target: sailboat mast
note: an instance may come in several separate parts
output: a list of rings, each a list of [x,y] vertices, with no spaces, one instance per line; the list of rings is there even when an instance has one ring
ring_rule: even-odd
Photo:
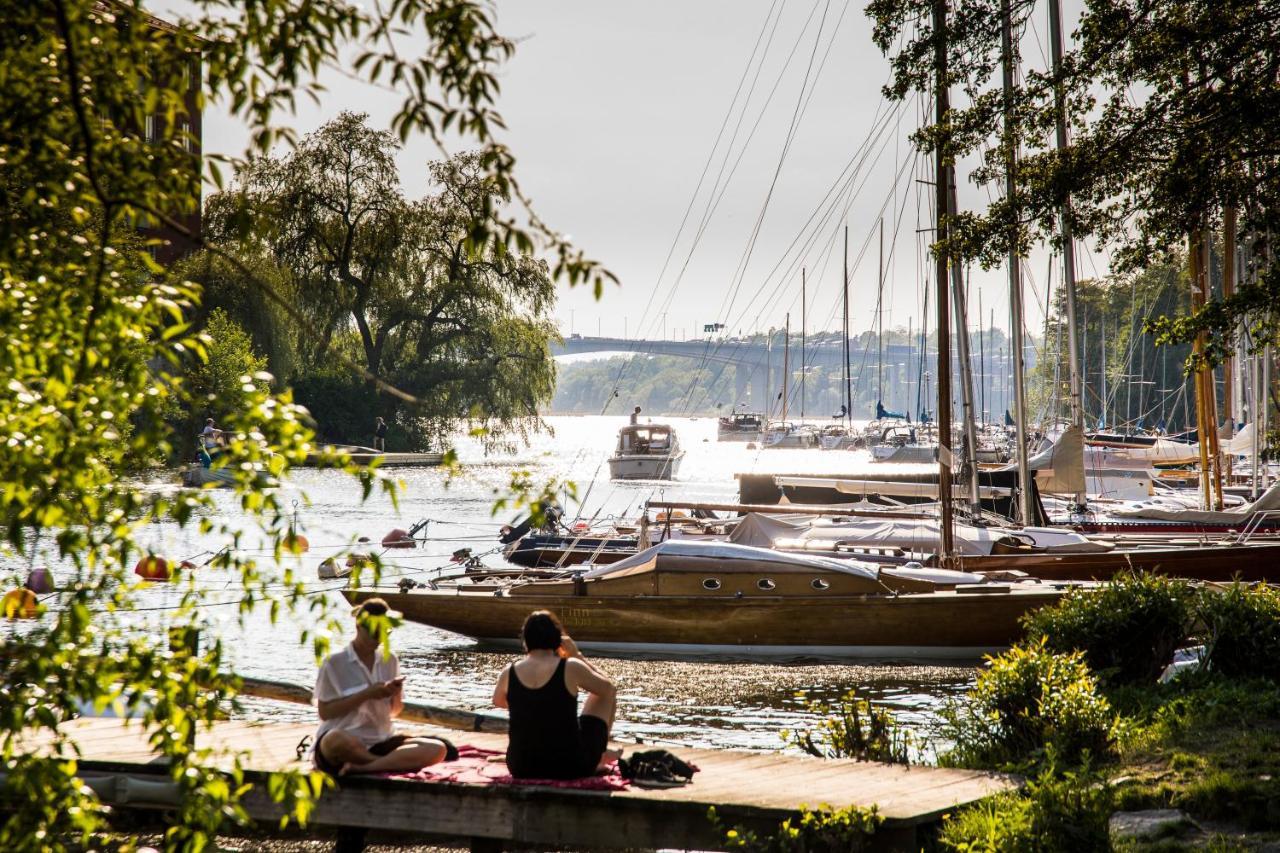
[[[881,402],[883,398],[883,366],[884,352],[883,329],[884,256],[884,221],[882,216],[879,223],[878,289],[877,302],[877,343],[878,347],[877,370],[877,403]]]
[[[1078,344],[1076,276],[1073,229],[1070,220],[1070,198],[1063,200],[1058,212],[1059,230],[1063,244],[1063,282],[1068,335],[1069,406],[1071,425],[1082,431],[1084,427],[1082,366]],[[1052,69],[1055,81],[1056,147],[1059,152],[1065,151],[1069,144],[1066,117],[1065,95],[1061,79],[1063,56],[1063,42],[1060,0],[1049,0],[1049,20]],[[1082,492],[1075,495],[1075,502],[1079,507],[1084,505],[1087,496]],[[1081,467],[1085,463],[1081,457]]]
[[[959,361],[962,404],[962,418],[965,445],[964,450],[968,484],[970,510],[976,516],[980,510],[977,459],[977,436],[974,415],[974,398],[971,360],[968,336],[966,291],[962,267],[954,262],[951,266],[951,278],[957,341],[956,346]],[[953,166],[949,170],[948,194],[949,216],[958,216],[958,201],[956,193],[955,170]]]
[[[947,247],[948,217],[949,154],[945,140],[936,142],[935,165],[936,286],[937,316],[937,410],[935,418],[938,432],[940,531],[940,563],[945,567],[950,565],[954,547],[952,499],[951,404],[951,384],[948,287],[949,252]],[[947,0],[933,0],[932,19],[934,33],[935,93],[935,122],[939,129],[947,128],[949,119],[949,79],[947,49]]]
[[[785,317],[784,340],[784,354],[782,388],[781,420],[785,423],[787,419],[788,411],[789,383],[789,319],[790,315],[788,311]]]
[[[980,379],[978,387],[979,401],[979,417],[984,423],[989,421],[990,415],[986,407],[986,388],[988,380],[987,363],[985,351],[987,346],[985,330],[982,325],[981,318],[983,312],[981,288],[978,290],[978,332],[979,354],[979,373]]]
[[[849,290],[848,255],[848,225],[844,229],[843,270],[843,360],[844,404],[846,425],[850,424],[852,416],[851,374],[850,363]]]
[[[1012,351],[1015,413],[1016,448],[1020,493],[1019,510],[1022,523],[1029,526],[1034,523],[1031,500],[1031,490],[1026,429],[1026,407],[1024,378],[1023,311],[1018,240],[1018,216],[1016,198],[1017,143],[1014,125],[1013,104],[1014,65],[1010,0],[1000,0],[1004,105],[1004,137],[1006,172],[1006,195],[1009,205],[1009,270],[1011,317],[1012,323],[1010,347]]]
[[[801,334],[801,359],[800,382],[801,387],[800,406],[800,417],[803,422],[805,415],[806,366],[806,327],[807,323],[806,304],[806,271],[802,266],[802,290],[801,313],[802,317]]]

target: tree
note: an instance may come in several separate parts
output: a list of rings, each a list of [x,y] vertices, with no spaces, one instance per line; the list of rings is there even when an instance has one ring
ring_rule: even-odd
[[[233,755],[220,771],[192,737],[217,719],[237,684],[224,668],[221,640],[209,630],[198,650],[186,640],[202,626],[201,590],[182,575],[171,620],[178,642],[132,630],[127,617],[137,600],[131,567],[143,552],[138,532],[156,518],[190,523],[209,498],[139,491],[119,475],[131,455],[153,458],[172,449],[162,415],[170,399],[191,405],[191,389],[178,378],[206,359],[211,339],[192,331],[200,290],[157,265],[134,235],[137,225],[164,223],[183,230],[182,216],[198,203],[202,172],[183,135],[191,104],[216,99],[250,128],[253,150],[262,155],[290,134],[276,122],[276,112],[320,91],[316,72],[356,51],[355,73],[404,97],[393,127],[398,135],[452,133],[480,147],[482,170],[502,196],[522,201],[512,156],[492,134],[503,122],[494,108],[497,68],[514,47],[494,31],[487,7],[465,0],[393,0],[371,7],[332,0],[310,2],[207,0],[175,28],[159,24],[136,5],[112,0],[4,0],[0,50],[0,344],[0,418],[7,440],[0,458],[0,516],[9,566],[43,559],[60,561],[62,590],[37,625],[7,632],[0,653],[0,749],[5,763],[6,811],[0,827],[0,848],[15,851],[121,846],[102,837],[107,810],[81,781],[64,725],[84,702],[133,712],[181,792],[163,843],[170,850],[206,850],[223,821],[246,819],[239,802],[249,788]],[[291,398],[256,380],[239,385],[224,426],[239,499],[256,517],[278,560],[298,543],[290,529],[291,513],[274,493],[254,488],[255,465],[279,476],[305,456],[313,439]],[[558,277],[599,285],[609,275],[530,214],[522,228],[513,216],[474,210],[469,248],[489,245],[549,251]],[[287,565],[267,576],[259,563],[228,549],[214,566],[235,571],[242,588],[241,613],[263,606],[274,615],[313,604]],[[305,819],[323,781],[315,775],[288,773],[273,778],[267,788],[293,820]],[[297,321],[297,307],[232,255],[211,248]],[[25,751],[22,740],[42,733],[51,737],[47,752]],[[200,523],[234,541],[239,534],[207,519]],[[399,34],[408,30],[422,54],[408,53]],[[360,474],[366,493],[380,482],[367,470]],[[167,135],[147,134],[157,117]]]
[[[317,333],[314,345],[300,354],[299,392],[327,437],[351,441],[362,437],[369,427],[330,422],[310,379],[353,330],[365,371],[416,398],[412,402],[385,393],[375,403],[384,416],[397,421],[415,449],[439,440],[465,419],[485,429],[488,440],[496,442],[512,431],[523,436],[537,425],[537,408],[554,389],[554,368],[546,343],[555,333],[549,314],[555,295],[546,264],[491,239],[476,243],[472,227],[477,211],[498,211],[511,200],[501,195],[479,154],[464,154],[428,166],[435,193],[418,201],[404,198],[394,158],[398,146],[391,134],[368,127],[367,116],[346,112],[302,140],[297,150],[284,158],[258,160],[241,173],[237,188],[212,202],[214,228],[231,252],[263,250],[293,283],[301,310]],[[355,426],[356,435],[341,434]]]

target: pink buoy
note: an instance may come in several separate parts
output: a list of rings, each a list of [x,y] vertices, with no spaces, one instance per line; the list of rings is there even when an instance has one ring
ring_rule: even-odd
[[[153,555],[149,555],[135,564],[134,573],[147,581],[166,581],[171,579],[169,564],[165,558]]]
[[[39,566],[32,569],[28,575],[24,587],[38,595],[48,594],[54,592],[54,586],[52,576],[47,567],[43,566]]]
[[[382,546],[389,548],[412,548],[417,544],[407,531],[396,527],[386,534],[381,541]]]

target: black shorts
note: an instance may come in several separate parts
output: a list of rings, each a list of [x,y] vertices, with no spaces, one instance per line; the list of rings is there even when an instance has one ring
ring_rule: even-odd
[[[409,739],[407,735],[398,734],[378,742],[367,748],[370,753],[376,756],[384,756],[392,752],[401,746]],[[330,730],[315,743],[313,749],[313,760],[316,768],[336,777],[341,769],[326,759],[320,748],[323,737],[335,730]]]

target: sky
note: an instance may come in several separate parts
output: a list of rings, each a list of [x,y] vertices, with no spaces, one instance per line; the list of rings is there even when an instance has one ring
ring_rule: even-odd
[[[789,311],[791,329],[829,330],[841,327],[841,228],[849,228],[851,328],[874,329],[879,288],[880,220],[884,221],[884,287],[882,319],[885,328],[918,326],[923,312],[922,278],[931,268],[924,253],[931,208],[927,172],[915,173],[908,135],[917,125],[920,103],[890,104],[881,95],[889,64],[874,46],[861,1],[669,0],[629,3],[570,0],[504,0],[496,6],[497,29],[518,42],[515,57],[501,69],[499,109],[509,126],[503,138],[517,156],[517,174],[540,216],[613,272],[620,281],[597,301],[589,289],[560,286],[556,317],[564,334],[685,338],[701,336],[704,324],[723,323],[734,334],[784,326]],[[303,134],[346,109],[368,112],[373,125],[387,127],[398,97],[334,71],[323,73],[329,95],[284,120]],[[969,322],[1008,327],[1007,272],[971,270]],[[247,137],[244,128],[216,104],[205,111],[204,151],[242,155]],[[402,181],[409,196],[427,193],[426,163],[441,156],[430,142],[415,138],[399,154]],[[1026,281],[1027,329],[1037,330],[1052,260],[1043,251],[1029,258]],[[1040,10],[1023,46],[1029,61],[1038,61],[1045,23]],[[1082,252],[1081,277],[1105,271],[1105,259]],[[984,203],[987,194],[961,181],[960,205]],[[181,0],[156,3],[158,12],[183,12]],[[801,268],[806,273],[805,310],[801,309]]]

